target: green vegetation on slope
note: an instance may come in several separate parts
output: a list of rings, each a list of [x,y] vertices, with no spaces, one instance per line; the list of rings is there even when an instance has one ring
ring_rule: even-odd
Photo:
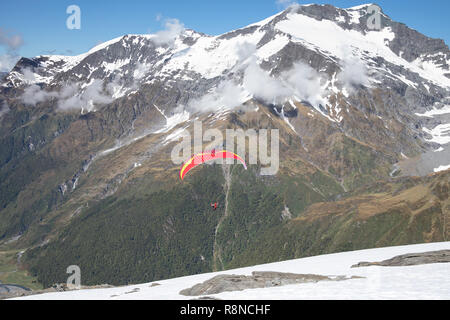
[[[112,196],[92,206],[65,229],[57,240],[43,247],[28,251],[25,258],[31,265],[31,270],[46,287],[56,282],[64,282],[67,277],[66,268],[70,265],[79,265],[82,271],[82,283],[88,285],[107,283],[115,285],[148,281],[210,271],[212,267],[212,258],[214,230],[219,218],[223,213],[223,207],[212,212],[210,205],[211,201],[224,202],[222,169],[218,166],[205,166],[194,175],[186,178],[184,182],[175,186],[171,190],[154,192],[145,198],[122,199]]]
[[[430,242],[448,241],[448,220],[450,215],[448,199],[449,173],[431,178],[416,179],[416,186],[403,189],[394,194],[389,192],[370,195],[350,197],[339,202],[328,202],[310,206],[304,214],[286,223],[270,227],[260,234],[257,241],[252,242],[229,262],[228,268],[245,266],[329,253],[348,251],[370,248]],[[395,183],[386,184],[384,189],[399,188]]]
[[[18,284],[25,287],[34,290],[44,289],[38,282],[36,278],[31,276],[28,271],[22,268],[18,267],[18,257],[19,251],[15,250],[11,250],[9,251],[0,251],[0,282],[4,284]]]
[[[66,268],[73,264],[82,267],[82,284],[89,285],[107,283],[115,285],[146,282],[185,275],[212,271],[214,266],[213,253],[219,254],[223,268],[231,268],[328,253],[377,247],[446,240],[445,218],[447,220],[448,179],[445,175],[424,179],[417,179],[406,188],[399,188],[395,182],[385,184],[386,193],[355,194],[337,201],[330,200],[343,190],[320,171],[307,177],[260,177],[252,166],[247,172],[240,166],[232,166],[230,189],[224,189],[225,181],[221,166],[213,165],[198,168],[181,183],[175,183],[173,188],[156,190],[133,197],[132,188],[93,204],[70,223],[57,239],[42,247],[27,251],[24,257],[32,272],[45,287],[67,280]],[[211,210],[210,205],[214,200],[220,203],[216,211]],[[226,215],[224,203],[228,191],[228,204]],[[220,222],[215,239],[215,229]]]

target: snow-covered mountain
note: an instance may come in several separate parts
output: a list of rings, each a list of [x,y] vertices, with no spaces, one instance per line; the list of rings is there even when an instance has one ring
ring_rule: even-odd
[[[310,103],[314,111],[327,118],[347,133],[354,117],[347,105],[361,109],[361,95],[372,95],[378,91],[384,106],[375,105],[371,112],[379,117],[384,127],[391,127],[390,118],[395,118],[408,131],[407,146],[390,146],[400,155],[414,156],[426,150],[438,151],[426,154],[434,159],[425,161],[420,174],[432,172],[436,167],[448,165],[448,149],[442,146],[450,142],[448,132],[450,73],[450,50],[442,40],[429,38],[382,14],[381,31],[367,28],[368,4],[343,10],[327,5],[305,5],[294,7],[254,24],[219,36],[210,36],[186,29],[177,21],[168,21],[167,30],[151,35],[127,35],[104,43],[79,56],[40,56],[32,59],[22,58],[2,84],[4,89],[31,86],[25,89],[24,100],[31,104],[43,102],[47,99],[56,99],[60,109],[80,109],[84,112],[96,110],[96,106],[135,94],[147,86],[163,84],[162,90],[178,92],[159,98],[158,107],[168,114],[178,113],[180,106],[191,112],[213,112],[223,108],[234,108],[254,97],[268,103],[282,104],[289,101]]]
[[[326,5],[304,5],[292,7],[264,20],[218,36],[211,36],[187,29],[177,20],[168,20],[165,30],[149,35],[126,35],[101,44],[78,56],[43,56],[22,59],[0,83],[0,247],[25,251],[23,259],[42,283],[48,286],[65,276],[65,262],[84,263],[89,284],[104,282],[119,284],[165,278],[322,253],[391,245],[448,240],[449,221],[450,111],[450,50],[443,40],[429,38],[382,13],[380,30],[367,27],[370,4],[344,9]],[[169,161],[174,146],[185,133],[193,131],[194,120],[201,120],[205,129],[254,129],[277,128],[280,132],[280,169],[275,177],[262,177],[252,165],[245,173],[234,167],[205,167],[195,172],[181,184],[178,177],[179,165]],[[209,211],[211,199],[220,199],[221,205],[213,216]]]
[[[247,300],[324,300],[365,300],[369,299],[406,300],[446,300],[450,298],[450,263],[436,263],[406,266],[372,266],[356,268],[351,267],[362,261],[377,261],[386,260],[401,255],[442,250],[450,250],[450,242],[444,242],[394,247],[382,248],[331,254],[224,271],[158,281],[151,283],[139,284],[113,288],[89,289],[40,294],[23,297],[17,299],[44,300],[91,300],[142,300],[188,300],[201,298],[203,296],[187,296],[179,293],[183,290],[219,275],[250,275],[254,272],[270,271],[274,272],[331,276],[346,276],[349,280],[339,281],[329,281],[282,285],[271,287],[226,292],[204,295],[210,298],[220,299]]]
[[[332,64],[340,63],[340,67],[352,56],[360,58],[365,65],[414,87],[433,84],[445,88],[450,87],[450,55],[448,47],[442,40],[428,38],[402,24],[393,21],[383,13],[382,30],[372,31],[366,27],[368,5],[345,9],[341,9],[326,5],[305,5],[291,8],[265,20],[219,36],[209,36],[185,29],[173,22],[167,24],[168,33],[145,35],[128,35],[111,40],[95,47],[86,53],[75,57],[61,56],[42,56],[29,60],[22,60],[11,74],[10,85],[19,85],[23,83],[37,83],[56,84],[62,81],[90,82],[94,79],[112,77],[133,77],[139,79],[141,83],[151,82],[152,78],[194,80],[199,78],[210,79],[227,76],[233,71],[237,71],[251,55],[255,55],[259,63],[265,62],[264,69],[270,70],[272,75],[277,73],[267,67],[274,65],[273,60],[281,60],[287,63],[292,62],[281,53],[290,46],[302,46],[304,50],[310,50],[314,54],[322,55],[324,60]],[[21,78],[21,71],[29,65],[35,79]],[[325,63],[319,71],[330,73],[330,68]],[[283,71],[291,66],[278,66],[278,72]],[[397,65],[397,70],[389,68],[389,64]]]

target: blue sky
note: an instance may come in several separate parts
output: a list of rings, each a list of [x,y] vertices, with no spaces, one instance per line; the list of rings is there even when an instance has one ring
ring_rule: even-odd
[[[13,53],[9,49],[9,54],[17,54],[23,56],[34,56],[42,54],[78,54],[86,51],[97,44],[125,34],[142,34],[162,30],[164,18],[177,18],[188,28],[201,32],[214,35],[223,33],[263,19],[284,9],[274,0],[232,0],[212,1],[194,0],[174,1],[170,0],[150,1],[129,0],[125,1],[111,0],[107,1],[99,0],[13,0],[0,3],[0,55],[7,54],[7,47],[2,40],[2,35],[9,37],[15,35],[23,39],[23,44],[17,46]],[[441,38],[450,44],[450,20],[448,16],[450,9],[450,1],[446,0],[379,0],[375,2],[395,20],[402,22],[429,36]],[[81,30],[70,30],[66,28],[67,13],[66,8],[73,3],[81,8]],[[319,1],[296,1],[300,3],[326,3],[345,8],[369,2],[362,0],[337,0]]]

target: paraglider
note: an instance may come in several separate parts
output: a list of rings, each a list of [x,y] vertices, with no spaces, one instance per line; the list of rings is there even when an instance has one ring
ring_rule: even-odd
[[[211,206],[215,212],[216,208],[217,210],[218,204],[216,201],[215,203],[211,203]]]
[[[186,174],[192,169],[199,165],[209,161],[220,159],[234,159],[240,161],[247,171],[247,167],[244,160],[239,156],[235,153],[224,150],[220,151],[214,149],[210,152],[205,152],[197,154],[193,156],[188,160],[184,163],[180,170],[179,175],[182,181]]]

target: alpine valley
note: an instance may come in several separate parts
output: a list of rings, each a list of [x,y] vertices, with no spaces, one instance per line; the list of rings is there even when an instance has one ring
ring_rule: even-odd
[[[410,244],[449,241],[450,219],[450,49],[442,40],[430,38],[381,13],[381,29],[368,29],[369,5],[343,9],[327,5],[294,6],[262,21],[215,37],[187,29],[177,20],[168,20],[164,31],[146,35],[127,35],[108,41],[79,56],[46,55],[21,59],[9,73],[0,77],[0,281],[39,290],[66,281],[70,264],[80,266],[83,285],[121,285],[145,282],[337,252]],[[185,133],[193,130],[195,120],[203,121],[203,129],[279,129],[279,172],[272,176],[260,175],[260,165],[206,165],[195,168],[182,182],[178,176],[180,165],[171,161],[172,150]],[[217,210],[211,211],[210,202],[219,202]]]

